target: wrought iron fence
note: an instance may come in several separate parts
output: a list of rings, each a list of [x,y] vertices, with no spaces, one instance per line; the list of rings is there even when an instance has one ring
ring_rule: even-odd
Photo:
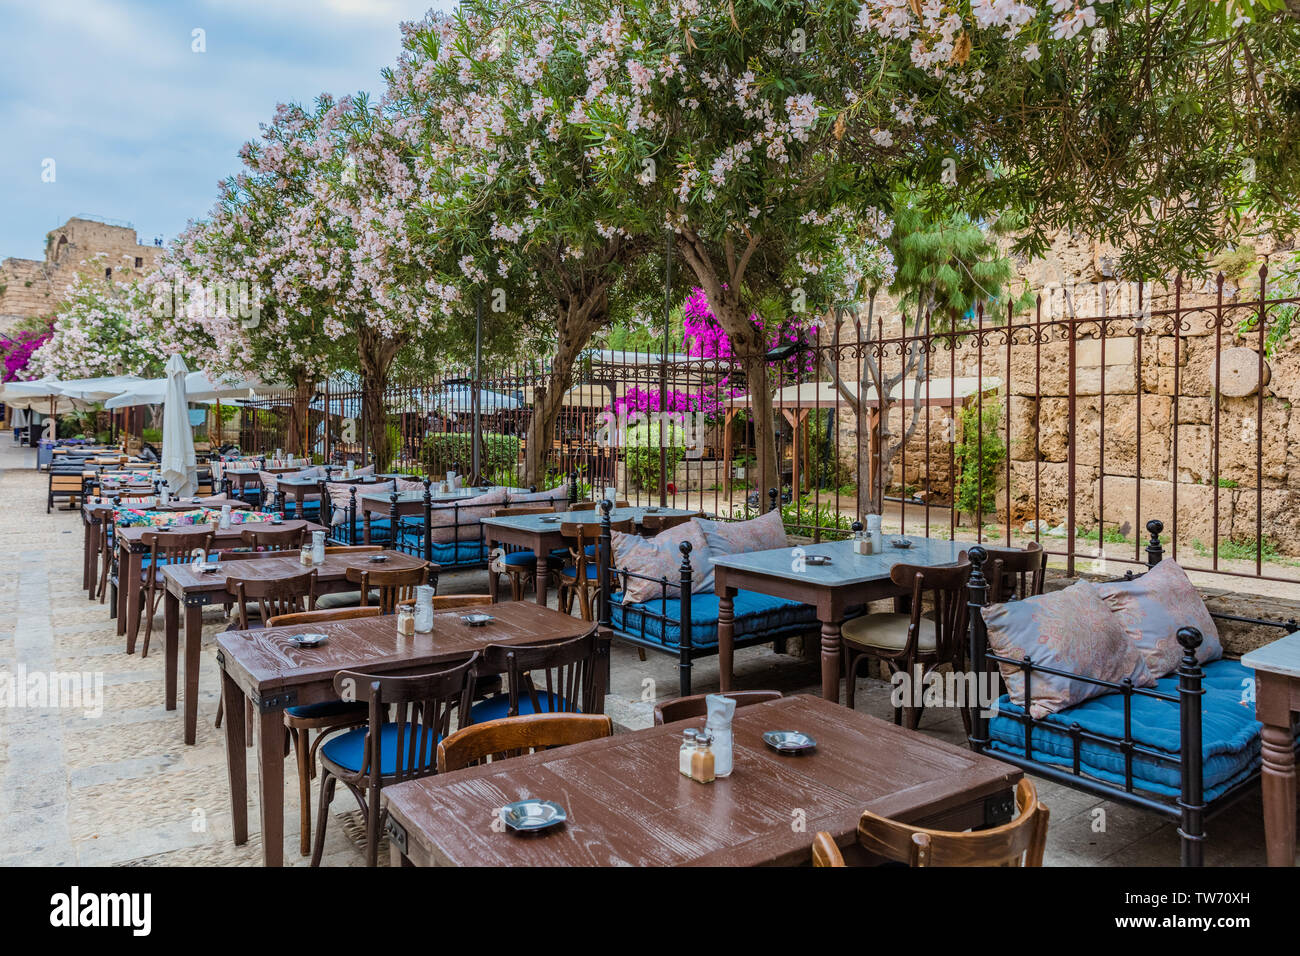
[[[600,497],[612,486],[618,498],[698,510],[730,519],[766,509],[769,489],[757,486],[753,403],[767,401],[776,409],[781,508],[789,531],[819,539],[846,535],[866,510],[882,510],[889,532],[1017,544],[1037,540],[1073,573],[1079,561],[1142,564],[1145,521],[1163,520],[1170,553],[1186,566],[1227,574],[1293,580],[1300,562],[1300,412],[1291,407],[1300,394],[1300,349],[1290,335],[1300,297],[1272,296],[1262,269],[1256,287],[1238,289],[1231,283],[1097,284],[1094,310],[1081,315],[1077,296],[1046,289],[1032,309],[905,322],[893,310],[839,310],[824,321],[815,347],[771,361],[771,395],[752,395],[738,363],[686,354],[590,351],[576,367],[536,473],[524,469],[539,390],[547,387],[550,370],[540,363],[517,363],[474,375],[461,368],[391,384],[383,399],[396,471],[436,475],[452,470],[506,486],[548,488],[576,475],[582,501]],[[332,379],[307,398],[306,450],[319,461],[367,460],[376,444],[365,420],[360,383]],[[288,445],[293,397],[245,405],[245,447],[261,452]]]

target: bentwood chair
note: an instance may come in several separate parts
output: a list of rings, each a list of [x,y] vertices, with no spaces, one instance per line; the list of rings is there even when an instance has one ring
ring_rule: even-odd
[[[502,717],[545,712],[603,713],[604,688],[601,652],[603,643],[595,629],[577,638],[531,644],[490,645],[483,649],[480,671],[485,675],[498,674],[506,676],[507,692],[494,695],[474,705],[470,713],[471,721],[477,723]]]
[[[522,600],[527,583],[534,578],[538,556],[533,551],[526,549],[517,549],[504,551],[488,572],[494,576],[504,573],[510,581],[512,601]],[[496,508],[490,513],[495,517],[555,513],[555,507],[548,505]],[[548,572],[562,567],[568,551],[562,548],[558,553],[554,552],[547,556]]]
[[[369,605],[373,595],[376,599],[382,614],[395,614],[397,605],[414,600],[417,586],[427,585],[429,577],[429,565],[425,564],[417,567],[386,570],[357,567],[349,567],[344,571],[348,581],[359,585],[360,605],[364,607]]]
[[[306,705],[294,705],[286,708],[284,718],[296,757],[300,797],[300,854],[306,857],[311,851],[312,820],[310,780],[316,777],[316,753],[329,733],[366,723],[369,708],[363,702],[334,699]],[[380,607],[366,607],[308,611],[278,615],[267,620],[267,627],[305,627],[323,623],[381,616]],[[311,739],[311,731],[316,731],[315,740]]]
[[[706,693],[673,699],[657,704],[654,709],[654,722],[656,726],[681,720],[697,718],[706,716],[707,710],[706,698],[711,695]],[[737,708],[769,701],[782,699],[782,693],[778,691],[760,690],[719,692],[720,696],[730,698],[736,701]]]
[[[991,829],[963,832],[939,831],[912,826],[865,811],[858,824],[858,842],[867,851],[890,860],[916,866],[1014,866],[1041,867],[1049,819],[1049,810],[1038,800],[1034,785],[1029,778],[1021,778],[1016,791],[1017,817],[1009,823]]]
[[[599,573],[598,552],[602,526],[600,522],[563,522],[560,526],[561,536],[570,544],[569,555],[574,564],[559,571],[558,598],[560,610],[571,615],[575,598],[578,602],[580,615],[584,621],[595,621],[595,606],[599,593]],[[632,528],[631,518],[611,522],[611,532],[631,533]],[[611,578],[615,572],[611,566]]]
[[[911,599],[910,613],[870,613],[846,622],[841,629],[847,687],[846,702],[850,709],[854,707],[857,674],[864,663],[874,658],[884,662],[892,674],[903,673],[906,681],[916,681],[916,668],[920,665],[922,686],[912,686],[911,705],[895,707],[895,722],[899,723],[906,710],[908,729],[915,729],[922,713],[923,683],[926,676],[944,663],[959,666],[964,657],[968,608],[966,587],[971,567],[962,553],[957,565],[933,566],[894,565],[890,580]],[[929,616],[922,616],[926,596],[932,600],[933,610]],[[968,711],[962,707],[963,722],[969,721]]]
[[[263,527],[246,527],[240,530],[240,538],[243,545],[262,551],[295,551],[300,550],[306,537],[306,521],[290,521],[278,526],[268,524]]]
[[[489,607],[492,603],[491,595],[469,594],[438,595],[433,598],[433,606],[435,611],[471,607]]]
[[[814,867],[842,867],[846,866],[843,856],[830,833],[823,831],[818,831],[814,836],[812,847],[812,862]]]
[[[985,566],[991,569],[988,577],[990,603],[999,603],[1010,600],[1020,600],[1043,593],[1047,560],[1047,554],[1038,542],[1030,542],[1025,549],[1016,549],[989,547]]]
[[[334,685],[340,696],[368,703],[368,724],[329,736],[317,751],[322,775],[319,807],[311,864],[320,865],[331,802],[338,782],[342,782],[358,803],[366,825],[366,865],[376,866],[379,837],[386,812],[381,801],[382,787],[433,774],[437,768],[435,748],[450,731],[454,714],[458,726],[466,723],[478,653],[463,663],[435,673],[403,677],[374,675],[344,670],[335,676]]]
[[[205,559],[211,546],[212,531],[183,532],[178,530],[159,530],[142,533],[141,543],[149,550],[149,556],[142,561],[142,585],[140,596],[142,615],[145,620],[145,634],[141,654],[142,658],[147,657],[153,625],[153,619],[165,590],[165,581],[161,568],[167,564],[186,564],[192,561],[194,552],[198,550],[203,552]]]
[[[464,727],[439,742],[437,750],[437,771],[445,773],[488,762],[606,737],[612,736],[612,720],[604,714],[540,713],[501,718]]]
[[[650,535],[665,531],[695,519],[704,517],[704,512],[697,512],[693,514],[673,515],[645,514],[641,519],[641,529],[643,533]]]

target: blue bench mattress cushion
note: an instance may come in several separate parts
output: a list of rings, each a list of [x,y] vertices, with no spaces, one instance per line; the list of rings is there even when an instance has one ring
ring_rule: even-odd
[[[461,566],[473,566],[487,563],[488,551],[485,545],[478,541],[467,541],[456,544],[435,542],[432,546],[432,560],[444,569]],[[424,557],[424,534],[412,535],[399,533],[399,545],[400,549],[420,557]]]
[[[1204,798],[1209,802],[1252,774],[1261,764],[1260,724],[1255,718],[1255,704],[1248,690],[1254,673],[1234,660],[1223,659],[1204,665],[1202,683],[1202,745]],[[1045,717],[1031,732],[1032,760],[1052,766],[1072,767],[1074,748],[1068,729],[1077,722],[1084,731],[1118,739],[1124,738],[1124,695],[1109,692]],[[1180,709],[1177,703],[1134,694],[1132,700],[1132,736],[1137,745],[1176,757],[1180,750]],[[1125,758],[1118,746],[1082,739],[1079,745],[1080,771],[1106,783],[1124,785]],[[1179,796],[1181,773],[1179,765],[1134,752],[1133,771],[1134,788],[1166,796]],[[990,749],[1025,757],[1023,726],[1018,717],[1025,712],[1004,694],[998,701],[998,715],[989,722]],[[1177,673],[1158,680],[1153,691],[1178,696]]]
[[[362,771],[365,754],[365,741],[369,726],[361,726],[331,737],[323,744],[320,751],[322,755],[342,768],[354,772]],[[406,770],[429,767],[434,763],[436,746],[441,739],[430,733],[425,743],[423,760],[418,755],[421,729],[418,724],[407,723],[401,743],[402,757]],[[398,762],[399,723],[391,722],[382,725],[380,742],[381,772],[385,776],[395,774]]]
[[[760,636],[769,631],[788,631],[795,628],[817,625],[816,609],[810,605],[740,589],[733,600],[734,632],[737,639]],[[611,596],[610,614],[613,628],[634,637],[643,638],[672,647],[680,647],[681,633],[680,619],[681,607],[680,598],[656,599],[644,603],[623,605],[621,592]],[[691,595],[690,643],[696,647],[717,647],[718,599],[711,591]]]

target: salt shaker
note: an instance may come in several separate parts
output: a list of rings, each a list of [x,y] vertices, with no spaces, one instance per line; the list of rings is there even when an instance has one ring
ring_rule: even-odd
[[[683,733],[682,742],[679,749],[679,771],[682,775],[691,776],[692,770],[692,755],[696,749],[698,732],[695,728],[687,728]]]
[[[416,632],[416,621],[415,610],[408,605],[399,605],[397,609],[397,632],[400,637],[413,637]]]
[[[870,555],[874,553],[869,535],[864,533],[862,524],[859,522],[854,522],[852,526],[853,534],[853,547],[854,553],[861,555]]]

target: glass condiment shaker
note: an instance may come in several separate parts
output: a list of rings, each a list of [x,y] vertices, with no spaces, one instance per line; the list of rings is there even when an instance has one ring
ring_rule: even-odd
[[[303,566],[309,567],[313,566],[312,554],[310,546],[304,545],[300,551],[300,561]]]
[[[691,756],[691,778],[697,782],[710,783],[715,779],[715,760],[711,746],[713,738],[705,733],[697,733],[697,746]]]
[[[413,637],[416,632],[415,612],[413,608],[407,605],[399,605],[397,609],[397,632],[400,637]]]
[[[683,736],[679,751],[679,770],[681,774],[690,777],[692,772],[692,756],[696,748],[698,732],[695,728],[689,728],[683,731]]]

